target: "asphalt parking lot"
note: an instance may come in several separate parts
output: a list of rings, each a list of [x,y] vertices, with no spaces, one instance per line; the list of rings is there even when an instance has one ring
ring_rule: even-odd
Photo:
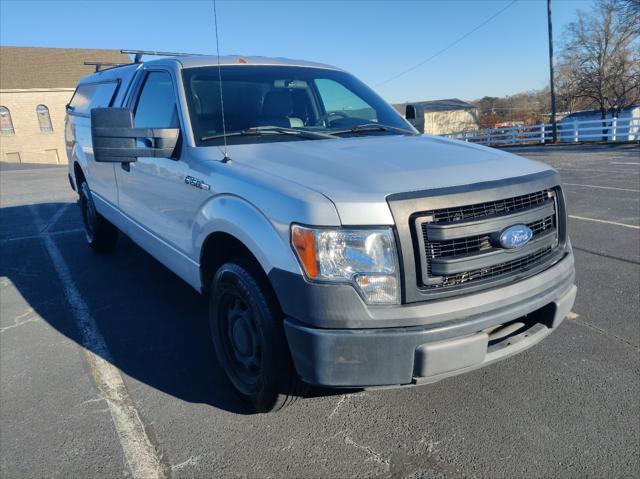
[[[80,218],[64,167],[0,168],[0,215],[0,476],[9,478],[52,477],[133,477],[129,444],[116,429],[114,407],[134,413],[161,462],[158,466],[163,475],[176,478],[207,477],[381,477],[416,478],[473,477],[639,477],[640,465],[640,148],[636,145],[513,148],[515,153],[550,164],[559,170],[569,203],[569,229],[576,258],[578,296],[572,315],[557,332],[532,349],[493,366],[426,386],[345,394],[316,390],[281,413],[256,416],[237,398],[217,363],[209,342],[205,301],[193,290],[126,238],[121,240],[114,255],[98,256],[85,247]],[[82,345],[87,343],[82,318],[91,317],[102,334],[108,353],[93,350],[118,371],[124,382],[118,402],[95,379],[96,364]]]

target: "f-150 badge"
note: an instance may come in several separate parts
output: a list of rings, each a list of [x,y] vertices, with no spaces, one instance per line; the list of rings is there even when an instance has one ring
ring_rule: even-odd
[[[185,183],[187,184],[203,190],[209,191],[211,189],[210,185],[209,185],[200,179],[190,176],[186,176],[184,180]]]

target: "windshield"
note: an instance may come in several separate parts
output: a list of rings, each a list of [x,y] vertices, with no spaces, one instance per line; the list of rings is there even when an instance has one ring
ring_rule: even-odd
[[[339,71],[316,68],[272,66],[225,66],[221,68],[223,98],[227,140],[229,144],[300,140],[338,136],[396,134],[416,134],[415,130],[390,106],[369,88],[350,74]],[[197,145],[213,145],[222,144],[223,138],[219,74],[217,66],[184,69],[183,76],[190,116]],[[298,134],[283,134],[283,129],[322,133],[324,135]]]

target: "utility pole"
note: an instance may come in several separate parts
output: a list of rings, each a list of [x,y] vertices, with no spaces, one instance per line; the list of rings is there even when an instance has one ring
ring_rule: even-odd
[[[547,0],[548,31],[549,64],[550,72],[550,84],[551,106],[551,116],[553,136],[553,143],[557,143],[557,133],[556,110],[556,103],[554,83],[554,72],[553,49],[552,19],[551,8],[551,0]]]

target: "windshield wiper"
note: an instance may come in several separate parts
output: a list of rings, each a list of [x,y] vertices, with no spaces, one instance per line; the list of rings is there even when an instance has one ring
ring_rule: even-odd
[[[357,125],[349,129],[339,130],[335,130],[331,132],[334,135],[339,135],[343,134],[356,133],[378,131],[388,131],[405,135],[414,136],[418,134],[414,132],[406,129],[382,124],[374,123],[366,124]]]
[[[283,127],[269,126],[260,126],[239,131],[231,132],[224,134],[219,134],[201,137],[200,140],[204,142],[225,137],[240,136],[255,136],[277,134],[293,135],[311,139],[336,138],[333,134],[309,131]]]

